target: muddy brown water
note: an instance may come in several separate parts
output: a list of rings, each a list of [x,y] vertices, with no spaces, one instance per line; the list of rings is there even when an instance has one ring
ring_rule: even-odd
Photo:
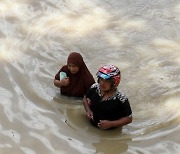
[[[0,153],[5,154],[9,153],[18,154],[108,154],[180,154],[180,55],[180,1],[176,0],[138,0],[134,1],[128,0],[70,0],[13,0],[1,0],[0,3]],[[122,81],[118,88],[126,94],[130,101],[133,112],[133,122],[122,129],[116,129],[112,131],[105,131],[97,129],[91,126],[86,119],[84,110],[80,99],[61,96],[58,89],[52,85],[54,76],[60,67],[66,63],[66,59],[68,54],[73,51],[80,52],[83,56],[85,61],[95,78],[95,74],[99,67],[105,64],[112,64],[116,65],[121,69],[122,75]]]

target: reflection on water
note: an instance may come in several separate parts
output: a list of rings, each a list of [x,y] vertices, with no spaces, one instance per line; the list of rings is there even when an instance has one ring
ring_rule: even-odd
[[[164,153],[180,153],[180,138],[178,134],[180,133],[180,106],[179,102],[180,98],[180,48],[179,44],[180,28],[180,4],[178,0],[151,1],[143,0],[134,1],[130,3],[125,0],[113,0],[109,1],[89,0],[64,1],[50,0],[18,0],[14,1],[6,0],[0,0],[0,7],[0,111],[0,116],[1,120],[0,127],[0,153],[15,153],[19,154],[24,153],[30,154],[43,153],[51,153],[55,154],[64,153],[82,154],[101,153]],[[66,63],[66,59],[71,51],[77,51],[82,54],[87,65],[94,76],[98,68],[105,64],[115,64],[121,69],[122,75],[122,80],[119,89],[128,95],[133,111],[133,123],[123,127],[110,131],[100,130],[90,125],[86,118],[82,104],[82,100],[75,98],[68,98],[59,94],[59,89],[53,86],[53,78],[59,68]]]

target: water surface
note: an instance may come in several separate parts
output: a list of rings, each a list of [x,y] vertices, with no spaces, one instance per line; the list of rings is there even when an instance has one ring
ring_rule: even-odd
[[[122,153],[131,154],[141,153],[152,154],[156,153],[161,154],[180,154],[180,59],[180,2],[176,0],[138,0],[134,1],[130,0],[75,0],[77,1],[59,0],[0,0],[0,7],[0,120],[0,153],[29,154],[37,154],[41,153],[48,154],[87,154],[101,153],[108,154],[118,154]],[[130,101],[133,112],[133,122],[122,129],[118,129],[111,131],[102,131],[91,126],[86,119],[84,110],[80,99],[66,97],[59,94],[59,90],[53,85],[54,76],[60,67],[66,63],[67,56],[73,51],[80,52],[83,56],[85,61],[95,78],[96,71],[104,64],[113,64],[119,67],[122,73],[122,81],[118,88],[126,94]]]

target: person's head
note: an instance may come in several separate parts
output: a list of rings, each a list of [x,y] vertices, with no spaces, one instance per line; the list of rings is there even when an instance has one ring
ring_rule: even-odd
[[[111,90],[116,89],[120,82],[121,76],[120,70],[115,66],[113,65],[106,65],[102,67],[98,70],[97,74],[98,80],[98,82],[100,85],[101,90],[106,91],[107,91],[107,92]]]
[[[69,57],[68,55],[67,64],[68,68],[72,74],[77,74],[75,73],[79,72],[79,70],[83,67],[84,63],[83,58],[80,54],[76,52],[71,52],[73,53],[70,53]]]

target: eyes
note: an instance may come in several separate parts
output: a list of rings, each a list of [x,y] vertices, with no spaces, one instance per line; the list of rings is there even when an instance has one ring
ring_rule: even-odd
[[[69,68],[73,68],[78,67],[74,64],[70,63],[68,65]]]
[[[74,64],[70,63],[68,64],[68,68],[72,74],[76,74],[79,70],[79,67]]]

